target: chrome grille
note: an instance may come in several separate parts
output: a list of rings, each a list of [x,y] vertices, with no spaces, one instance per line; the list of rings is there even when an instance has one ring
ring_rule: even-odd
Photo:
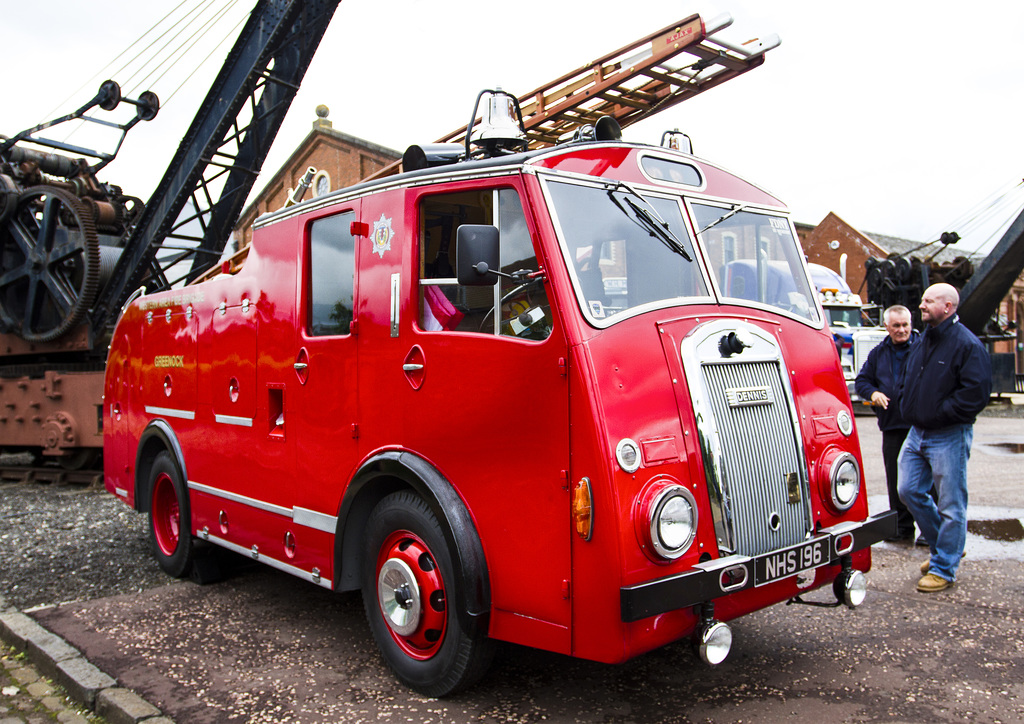
[[[720,454],[718,485],[731,519],[731,547],[741,555],[757,555],[801,542],[807,533],[807,481],[790,413],[788,386],[783,385],[778,360],[704,362],[700,365],[708,407],[717,435]],[[771,399],[770,403],[736,405],[736,390],[758,390],[755,399],[764,397],[764,387]],[[729,405],[730,392],[735,404]]]

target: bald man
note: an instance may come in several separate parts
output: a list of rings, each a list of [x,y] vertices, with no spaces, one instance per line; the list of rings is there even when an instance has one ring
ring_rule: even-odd
[[[917,590],[926,593],[942,591],[953,585],[964,550],[967,526],[966,510],[968,498],[966,474],[976,416],[987,405],[991,391],[991,367],[988,353],[978,339],[960,323],[957,314],[959,295],[950,284],[935,284],[925,290],[919,307],[926,329],[920,342],[912,347],[907,360],[900,401],[901,414],[912,426],[900,451],[898,493],[917,523],[930,548],[930,559],[922,564]],[[929,493],[934,483],[939,499],[934,501]]]

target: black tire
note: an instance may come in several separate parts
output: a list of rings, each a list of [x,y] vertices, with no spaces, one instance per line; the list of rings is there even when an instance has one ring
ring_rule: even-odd
[[[421,498],[411,492],[397,492],[381,500],[373,510],[367,525],[366,544],[362,565],[362,592],[365,610],[372,634],[384,658],[399,680],[412,689],[428,697],[443,697],[470,686],[482,677],[493,658],[494,642],[483,635],[472,635],[463,628],[455,604],[458,599],[452,553],[448,549],[438,519]]]
[[[163,451],[157,455],[151,469],[148,483],[149,501],[149,536],[151,548],[160,566],[168,575],[178,578],[188,575],[192,567],[194,556],[194,548],[192,536],[189,501],[183,477],[169,452]]]

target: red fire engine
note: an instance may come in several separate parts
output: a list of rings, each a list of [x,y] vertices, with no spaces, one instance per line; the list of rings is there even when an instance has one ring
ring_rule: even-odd
[[[372,180],[259,218],[244,266],[197,284],[140,297],[126,307],[111,340],[104,395],[106,489],[149,515],[155,556],[170,575],[186,575],[201,541],[221,546],[333,590],[361,590],[374,639],[401,681],[428,696],[447,695],[480,677],[498,639],[604,662],[619,662],[693,634],[703,659],[716,664],[728,654],[732,636],[726,621],[832,583],[838,603],[856,606],[864,599],[871,544],[895,532],[891,513],[869,518],[856,430],[839,360],[786,209],[774,195],[684,150],[626,143],[612,118],[600,119],[554,147],[530,149],[517,100],[497,90],[482,94],[487,111],[461,144],[414,146],[405,154],[402,173]]]

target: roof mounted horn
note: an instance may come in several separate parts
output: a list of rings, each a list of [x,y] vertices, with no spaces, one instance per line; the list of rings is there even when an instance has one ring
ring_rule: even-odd
[[[594,124],[585,124],[570,134],[566,134],[559,138],[559,144],[568,142],[615,141],[621,140],[622,134],[621,126],[613,116],[600,116]]]
[[[410,171],[452,164],[462,160],[464,156],[464,149],[461,144],[453,143],[440,143],[434,144],[410,145],[402,157],[402,167],[404,171]]]

